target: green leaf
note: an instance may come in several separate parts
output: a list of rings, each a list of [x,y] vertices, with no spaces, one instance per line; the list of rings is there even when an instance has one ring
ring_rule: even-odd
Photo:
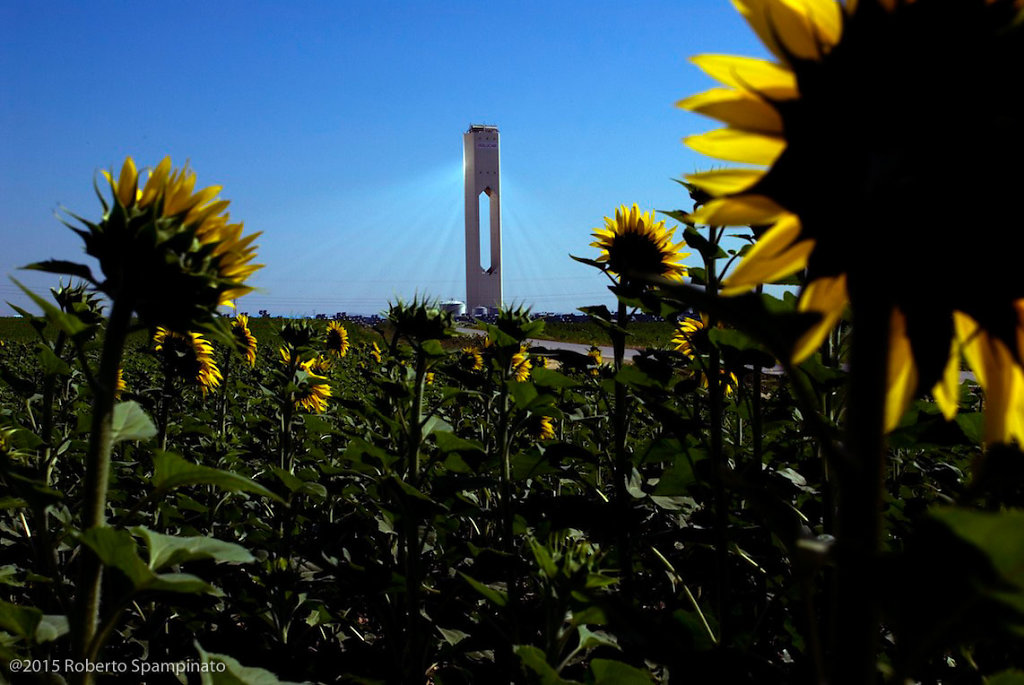
[[[567,680],[560,677],[558,673],[547,661],[543,652],[540,648],[530,645],[515,645],[514,650],[523,665],[538,676],[540,685],[582,685],[577,681]]]
[[[64,615],[48,615],[43,615],[36,629],[35,638],[36,643],[48,642],[56,640],[69,632],[70,628],[68,617]]]
[[[34,607],[19,606],[0,600],[0,629],[30,641],[35,637],[37,629],[43,617],[42,611]]]
[[[653,681],[647,672],[618,661],[605,659],[593,659],[590,664],[595,677],[595,685],[652,685]]]
[[[213,485],[229,492],[248,492],[264,496],[284,504],[284,500],[263,486],[241,475],[219,469],[193,464],[175,453],[156,450],[154,456],[154,470],[151,482],[158,491],[168,491],[181,486],[204,484]]]
[[[50,376],[60,375],[65,376],[70,375],[71,371],[70,367],[63,359],[59,358],[49,346],[39,342],[36,346],[36,354],[45,375]]]
[[[1024,671],[1017,670],[1013,669],[1000,672],[983,678],[984,685],[1024,685]]]
[[[61,260],[45,260],[45,261],[33,263],[23,267],[24,269],[41,271],[51,273],[62,274],[74,276],[95,284],[96,282],[89,267],[85,265],[73,262]]]
[[[437,629],[448,644],[455,647],[456,645],[470,636],[468,633],[454,629],[448,629],[437,627]]]
[[[983,512],[954,507],[938,507],[930,511],[931,516],[946,524],[957,536],[973,544],[988,556],[996,570],[1007,580],[1024,590],[1024,537],[1019,532],[1024,529],[1024,510],[1012,509],[1000,512]]]
[[[293,685],[284,681],[279,680],[276,675],[269,671],[261,668],[243,666],[234,658],[223,654],[206,652],[198,642],[193,642],[200,656],[200,663],[211,666],[207,670],[201,673],[201,685]]]
[[[479,441],[463,439],[450,431],[438,431],[433,434],[441,453],[447,453],[456,452],[464,454],[477,453],[484,453],[484,447]]]
[[[135,401],[127,401],[116,404],[113,411],[112,424],[113,443],[128,440],[145,440],[155,436],[157,432],[156,426],[141,407]]]
[[[496,605],[502,607],[506,606],[508,601],[506,592],[497,590],[476,580],[462,572],[458,571],[459,575],[476,590],[487,599]]]
[[[108,526],[99,526],[88,529],[79,535],[79,541],[91,549],[105,566],[115,568],[123,572],[129,579],[136,590],[141,589],[155,579],[155,575],[143,560],[138,556],[136,543],[127,531],[114,529]]]
[[[592,631],[585,625],[579,625],[577,628],[579,639],[579,649],[584,650],[603,646],[621,650],[615,637],[603,631]]]
[[[116,568],[126,575],[136,592],[153,591],[164,591],[193,594],[216,593],[215,588],[196,576],[181,573],[157,574],[139,557],[135,542],[127,531],[114,529],[107,526],[90,528],[79,535],[79,541],[91,549],[105,566]]]
[[[531,377],[532,382],[538,387],[543,388],[565,388],[578,386],[579,382],[574,380],[555,370],[538,367],[532,370]]]
[[[652,494],[661,497],[671,497],[688,494],[690,486],[694,484],[697,480],[689,460],[684,457],[680,456],[664,471]]]
[[[531,382],[522,382],[512,381],[508,383],[509,393],[518,409],[526,409],[534,399],[538,397],[538,391]]]
[[[247,563],[255,560],[249,551],[240,545],[204,536],[179,537],[161,534],[138,525],[131,532],[146,539],[149,559],[149,568],[156,571],[166,567],[197,559],[213,559],[220,562]]]
[[[282,482],[291,493],[303,495],[309,495],[319,499],[324,499],[327,495],[327,491],[325,487],[318,483],[305,481],[286,470],[279,467],[275,467],[271,470]]]

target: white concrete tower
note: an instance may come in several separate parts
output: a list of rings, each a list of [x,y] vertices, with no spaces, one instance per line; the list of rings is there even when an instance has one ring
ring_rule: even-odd
[[[499,140],[498,127],[472,124],[464,137],[465,208],[466,226],[466,301],[467,311],[472,314],[477,307],[486,307],[490,312],[502,305],[501,235]],[[489,255],[482,255],[481,243],[483,238],[489,242]],[[486,222],[482,231],[482,219]]]

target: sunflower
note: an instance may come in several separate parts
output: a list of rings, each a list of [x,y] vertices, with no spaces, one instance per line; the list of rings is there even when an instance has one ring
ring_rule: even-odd
[[[329,360],[321,355],[302,361],[297,361],[296,370],[303,373],[295,382],[299,389],[293,393],[293,400],[295,409],[303,409],[311,413],[323,413],[327,407],[327,400],[332,396],[332,391],[326,376],[326,369],[329,365]],[[279,351],[282,363],[286,366],[292,366],[292,354],[286,347],[281,347]]]
[[[155,351],[160,354],[168,372],[177,376],[190,379],[198,385],[204,397],[212,389],[220,385],[222,377],[214,357],[212,345],[200,334],[195,332],[181,333],[158,327],[153,339]]]
[[[702,345],[702,337],[706,338],[706,326],[702,319],[687,318],[678,322],[676,330],[671,342],[676,350],[691,360],[695,360],[698,354],[698,350]],[[734,388],[738,386],[738,380],[735,374],[727,371],[723,368],[719,371],[724,381],[725,395],[731,395]],[[702,372],[701,377],[702,387],[708,388],[708,376]]]
[[[372,342],[371,345],[370,353],[374,360],[379,364],[382,362],[382,353],[381,349],[376,342]]]
[[[238,314],[232,322],[231,329],[250,367],[254,367],[256,359],[257,346],[257,342],[250,330],[248,326],[248,316],[244,314]]]
[[[600,249],[602,254],[595,261],[605,263],[607,272],[628,276],[636,274],[657,275],[680,281],[687,273],[686,266],[679,262],[689,254],[680,252],[681,244],[672,243],[674,228],[666,228],[664,220],[655,223],[654,212],[642,212],[635,203],[630,210],[624,204],[615,210],[615,218],[605,217],[605,227],[595,229],[593,235],[597,240],[590,245]]]
[[[483,369],[483,358],[480,352],[477,348],[469,346],[461,347],[460,361],[463,367],[470,371],[478,371]]]
[[[309,367],[309,371],[317,375],[326,377],[333,365],[333,358],[330,356],[318,355],[312,359]]]
[[[532,423],[532,433],[538,440],[551,440],[555,438],[555,432],[553,422],[550,416],[534,416]]]
[[[723,121],[728,127],[685,139],[692,149],[715,157],[762,167],[715,170],[688,176],[686,180],[713,198],[690,215],[693,222],[708,225],[772,225],[725,282],[727,295],[807,269],[799,308],[822,316],[792,351],[796,363],[813,353],[850,303],[852,312],[879,311],[889,323],[887,429],[893,428],[916,393],[930,391],[948,420],[958,409],[959,360],[962,352],[987,395],[986,442],[1024,441],[1024,283],[1018,272],[1024,240],[1015,196],[1024,185],[1024,167],[1004,164],[1024,157],[1024,112],[1016,105],[1024,94],[1024,80],[1005,77],[1024,69],[1022,0],[860,0],[841,5],[831,0],[734,0],[738,8],[777,61],[718,55],[697,56],[694,63],[725,86],[685,99],[679,106]],[[968,211],[953,214],[951,186],[970,174],[985,179]],[[957,258],[978,274],[949,278],[951,246]],[[976,237],[977,228],[1000,231],[998,246]]]
[[[595,377],[600,374],[600,369],[603,363],[603,356],[599,347],[595,345],[592,345],[589,350],[587,355],[590,359],[592,366],[589,371],[590,375]]]
[[[426,385],[433,385],[435,378],[435,372],[426,372],[424,376],[424,381]]]
[[[511,360],[511,371],[515,380],[519,382],[524,382],[529,380],[532,364],[525,347],[521,347],[519,352],[514,355]]]
[[[62,262],[43,262],[35,268],[83,276],[113,300],[127,302],[145,323],[186,331],[193,323],[210,319],[218,305],[231,305],[231,301],[253,290],[244,283],[261,265],[251,263],[256,256],[255,233],[242,238],[243,224],[232,223],[226,210],[229,202],[218,198],[220,185],[195,191],[196,175],[187,165],[176,170],[167,156],[149,174],[142,188],[134,159],[127,157],[116,180],[110,172],[103,172],[112,190],[111,203],[101,197],[105,214],[97,224],[74,216],[83,227],[69,226],[85,240],[85,252],[98,260],[105,279],[93,278],[88,267]]]
[[[349,348],[349,342],[347,330],[338,322],[333,321],[328,324],[325,344],[328,351],[332,356],[339,358],[346,356]]]
[[[114,393],[114,399],[118,400],[125,391],[127,391],[127,385],[123,377],[123,369],[119,367],[117,371],[116,381]]]

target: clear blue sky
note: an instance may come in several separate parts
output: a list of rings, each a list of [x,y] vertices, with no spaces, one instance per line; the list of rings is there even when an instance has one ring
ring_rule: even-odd
[[[601,274],[569,260],[568,253],[593,257],[589,234],[621,202],[661,209],[689,207],[688,197],[671,179],[714,164],[682,146],[681,137],[716,127],[711,121],[677,110],[674,101],[713,85],[687,58],[704,52],[766,54],[727,0],[677,0],[673,2],[232,2],[0,1],[0,270],[44,292],[56,279],[17,268],[47,258],[86,260],[80,240],[53,217],[62,206],[94,220],[101,215],[91,182],[98,169],[117,169],[129,153],[142,167],[170,154],[176,166],[190,159],[202,185],[222,184],[234,220],[243,220],[248,231],[262,230],[260,261],[267,265],[250,281],[262,290],[239,301],[239,310],[292,314],[382,311],[390,298],[415,294],[464,299],[462,134],[471,122],[497,125],[501,132],[505,300],[527,303],[539,311],[572,311],[579,306],[611,301]],[[0,301],[26,302],[6,277],[0,284]]]

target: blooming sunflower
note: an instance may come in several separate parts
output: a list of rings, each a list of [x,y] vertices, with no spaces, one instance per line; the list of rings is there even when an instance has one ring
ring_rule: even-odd
[[[231,222],[226,210],[229,202],[218,198],[221,186],[212,186],[195,191],[196,175],[187,165],[176,170],[167,156],[150,173],[141,189],[134,159],[127,157],[116,180],[110,172],[102,172],[113,190],[110,204],[101,197],[105,214],[97,224],[72,215],[83,227],[69,226],[85,240],[85,252],[98,260],[105,279],[93,278],[88,267],[60,262],[42,262],[33,268],[85,277],[115,302],[124,301],[147,323],[185,331],[196,322],[210,318],[218,305],[231,305],[231,301],[253,290],[244,283],[261,265],[251,263],[256,256],[255,233],[242,238],[243,224]]]
[[[511,360],[511,369],[514,379],[519,382],[524,382],[529,380],[532,364],[525,347],[521,347],[519,352],[514,355]]]
[[[555,432],[553,422],[550,416],[536,416],[533,422],[533,429],[532,433],[540,440],[551,440],[555,438]]]
[[[346,356],[349,348],[349,342],[347,330],[338,322],[333,321],[328,324],[326,336],[326,347],[330,355],[340,358]]]
[[[792,355],[797,362],[813,353],[850,303],[854,317],[866,311],[889,312],[887,428],[895,427],[914,394],[931,391],[947,419],[958,411],[959,355],[965,355],[987,397],[986,442],[1024,441],[1024,281],[1018,275],[1024,232],[1006,230],[1021,223],[1015,196],[1024,185],[1024,166],[1006,166],[1005,161],[1024,159],[1024,112],[1016,104],[1024,95],[1024,80],[1004,76],[1024,70],[1024,25],[1021,0],[850,0],[843,6],[832,0],[734,0],[737,7],[777,60],[771,61],[720,55],[698,55],[693,62],[725,86],[685,99],[679,106],[723,121],[728,127],[685,139],[694,150],[726,160],[761,166],[703,172],[686,178],[713,198],[695,211],[690,219],[704,225],[772,225],[725,282],[726,293],[735,293],[807,269],[799,309],[821,314],[819,322],[797,344]],[[963,230],[963,217],[951,213],[951,179],[981,173],[985,181],[966,217],[972,227],[1001,231],[999,248]],[[963,264],[982,273],[954,279],[947,276],[952,244]]]
[[[169,371],[177,376],[190,379],[198,385],[204,397],[212,389],[220,385],[222,376],[214,357],[212,345],[200,334],[195,332],[181,333],[158,327],[153,339],[155,349],[161,356]]]
[[[121,395],[127,390],[127,384],[123,377],[123,369],[119,367],[117,371],[116,381],[114,393],[114,400],[120,399]]]
[[[588,351],[588,355],[593,365],[589,372],[591,376],[598,376],[600,373],[600,368],[603,363],[603,356],[599,347],[592,345]]]
[[[238,314],[231,323],[231,330],[243,352],[246,359],[250,367],[254,367],[256,359],[257,345],[256,339],[248,327],[248,316],[244,314]]]
[[[596,261],[605,263],[607,271],[628,277],[632,275],[658,275],[680,281],[687,273],[686,266],[679,262],[689,254],[680,252],[681,244],[671,242],[675,228],[666,228],[664,220],[655,223],[654,212],[642,212],[635,203],[630,210],[624,204],[615,210],[615,218],[605,217],[605,228],[595,228],[593,235],[597,240],[590,244],[602,252]]]
[[[461,349],[461,363],[468,371],[478,371],[483,369],[483,358],[480,352],[476,347],[466,346]]]
[[[678,322],[676,331],[671,341],[675,350],[692,360],[697,358],[698,350],[701,345],[701,336],[706,336],[706,325],[702,319],[688,318]],[[738,384],[738,380],[735,374],[727,371],[723,368],[720,372],[727,397],[732,394],[733,390]],[[701,375],[702,387],[708,388],[708,377],[702,371]]]
[[[379,365],[382,361],[382,353],[381,349],[376,342],[372,342],[371,347],[370,354]]]
[[[327,407],[327,401],[332,395],[331,387],[325,375],[326,371],[325,366],[330,364],[324,356],[320,356],[298,362],[296,369],[302,373],[296,383],[299,389],[293,394],[293,398],[295,409],[303,409],[311,413],[323,413]],[[279,351],[282,363],[287,366],[292,365],[292,353],[283,346]]]

